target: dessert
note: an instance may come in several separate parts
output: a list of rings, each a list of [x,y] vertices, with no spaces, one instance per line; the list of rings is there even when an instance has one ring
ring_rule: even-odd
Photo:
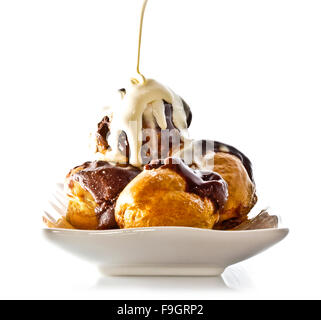
[[[143,18],[147,0],[145,0],[142,11],[139,36],[137,72],[141,80],[132,79],[127,87],[119,90],[119,99],[117,103],[106,110],[94,133],[95,160],[86,162],[70,171],[66,178],[65,187],[69,200],[66,216],[55,223],[46,217],[45,222],[49,227],[59,227],[94,230],[103,229],[168,226],[178,226],[225,230],[240,230],[263,227],[276,227],[276,219],[265,212],[252,219],[247,217],[257,200],[256,189],[250,160],[241,152],[232,146],[212,140],[194,140],[189,137],[188,129],[191,125],[192,115],[191,109],[183,99],[171,89],[152,79],[145,78],[139,71],[141,41]]]

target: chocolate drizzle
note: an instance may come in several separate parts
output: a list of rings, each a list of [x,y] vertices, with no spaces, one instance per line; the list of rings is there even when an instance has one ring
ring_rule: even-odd
[[[166,102],[167,101],[162,101],[164,102],[165,113],[167,128],[165,129],[170,130],[177,129],[174,124],[173,121],[173,117],[172,119],[173,113],[173,109],[172,105]],[[160,129],[159,126],[158,128]]]
[[[189,106],[185,101],[183,98],[181,98],[185,112],[186,116],[187,126],[189,129],[192,119],[192,114],[191,110]]]
[[[116,166],[104,161],[96,161],[92,162],[87,162],[80,166],[82,169],[72,174],[72,179],[77,182],[92,195],[97,205],[95,211],[97,215],[99,224],[98,229],[108,229],[117,227],[114,216],[114,209],[116,201],[120,193],[130,181],[140,173],[140,170],[131,166],[122,167],[120,166]]]
[[[166,129],[171,130],[175,129],[179,131],[176,127],[173,122],[173,108],[172,104],[169,103],[164,100],[163,100],[165,112],[167,127]],[[186,116],[186,119],[187,127],[189,127],[191,123],[192,119],[192,113],[187,103],[181,98]]]
[[[176,172],[184,178],[187,184],[187,192],[194,193],[204,198],[206,197],[210,199],[218,210],[223,209],[228,197],[228,188],[227,184],[223,178],[217,173],[209,171],[194,170],[189,167],[184,163],[182,159],[170,157],[163,160],[157,160],[151,161],[151,163],[145,166],[145,170],[150,170],[159,168],[164,169],[168,168]]]

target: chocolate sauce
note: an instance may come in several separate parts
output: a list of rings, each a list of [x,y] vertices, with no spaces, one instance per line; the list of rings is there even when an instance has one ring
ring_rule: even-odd
[[[110,133],[110,121],[108,116],[106,116],[99,122],[98,127],[96,134],[97,142],[97,151],[104,153],[109,147],[107,140]],[[121,132],[120,137],[119,135],[118,147],[121,152],[128,158],[129,156],[129,147],[127,137],[125,133],[126,132]]]
[[[166,130],[171,130],[176,129],[176,128],[173,122],[173,108],[171,104],[163,100],[164,104],[166,122],[167,126]]]
[[[110,127],[110,121],[108,116],[105,116],[98,124],[98,128],[96,134],[97,141],[98,143],[98,147],[100,147],[104,150],[107,150],[108,146],[107,139],[110,132],[109,125]]]
[[[77,182],[92,195],[98,206],[97,206],[95,211],[97,215],[99,224],[98,229],[108,229],[117,227],[114,216],[114,209],[116,201],[120,193],[130,181],[138,175],[141,171],[131,166],[116,166],[104,161],[95,161],[93,162],[87,162],[80,166],[82,169],[72,174],[72,179]]]
[[[165,114],[167,126],[167,129],[170,130],[177,129],[173,122],[173,108],[172,104],[169,103],[164,100],[163,101],[165,109]],[[186,116],[186,119],[187,127],[189,127],[191,123],[192,119],[192,113],[187,103],[181,98]]]
[[[154,160],[149,164],[145,166],[145,170],[150,170],[159,168],[164,169],[168,168],[176,172],[184,178],[187,184],[186,192],[194,193],[204,198],[206,197],[210,199],[218,210],[223,209],[228,197],[228,188],[227,184],[223,178],[217,173],[210,171],[206,171],[194,170],[189,167],[184,163],[182,159],[170,157],[163,160]]]
[[[187,126],[189,129],[192,119],[192,114],[191,110],[189,106],[185,101],[183,98],[181,98],[183,105],[186,116]]]

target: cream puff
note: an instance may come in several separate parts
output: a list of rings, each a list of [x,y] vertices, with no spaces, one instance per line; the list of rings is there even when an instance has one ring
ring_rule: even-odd
[[[115,206],[115,219],[120,228],[150,227],[157,226],[180,226],[212,229],[215,224],[219,221],[219,215],[225,204],[228,196],[227,185],[220,175],[213,172],[194,170],[188,167],[181,159],[175,158],[167,158],[164,162],[160,161],[154,161],[145,167],[144,171],[131,181],[120,194]]]
[[[139,169],[129,166],[116,166],[104,161],[95,161],[93,162],[87,162],[82,165],[72,169],[66,177],[65,188],[70,200],[69,201],[66,217],[66,220],[74,227],[78,229],[86,229],[90,230],[99,229],[109,229],[118,227],[115,221],[114,214],[114,209],[117,198],[119,194],[124,188],[134,177],[140,173]]]

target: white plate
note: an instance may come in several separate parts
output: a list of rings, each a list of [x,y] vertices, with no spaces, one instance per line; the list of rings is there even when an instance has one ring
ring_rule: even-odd
[[[95,263],[105,274],[112,275],[195,275],[201,276],[220,275],[226,267],[251,257],[267,249],[285,238],[289,231],[287,228],[240,231],[221,231],[181,227],[154,227],[152,228],[143,228],[96,231],[92,231],[44,228],[43,233],[48,240],[65,250],[88,261]],[[50,204],[50,215],[63,215],[66,208],[66,202],[60,184]]]

